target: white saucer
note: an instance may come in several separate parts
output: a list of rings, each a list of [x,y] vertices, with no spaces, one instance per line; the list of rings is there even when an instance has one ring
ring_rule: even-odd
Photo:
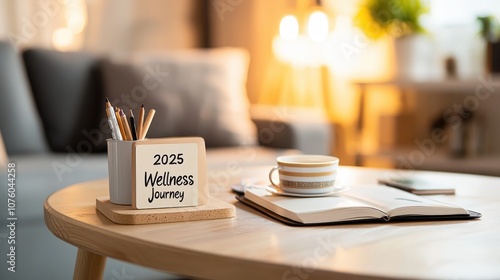
[[[270,185],[265,187],[265,189],[269,192],[275,195],[279,195],[293,197],[300,197],[304,198],[311,197],[321,197],[328,196],[340,193],[349,189],[349,187],[342,187],[336,188],[329,192],[323,193],[307,194],[293,193],[289,192],[285,192]]]
[[[242,194],[244,193],[245,188],[259,188],[264,189],[268,183],[268,181],[260,179],[261,178],[242,178],[239,184],[235,184],[231,186],[231,188],[234,192]]]

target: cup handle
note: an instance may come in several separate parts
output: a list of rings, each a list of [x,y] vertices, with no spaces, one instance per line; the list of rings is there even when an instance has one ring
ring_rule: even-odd
[[[280,169],[280,167],[274,167],[270,170],[269,175],[269,180],[272,185],[278,188],[279,188],[279,185],[274,182],[272,176],[272,175],[275,171]]]

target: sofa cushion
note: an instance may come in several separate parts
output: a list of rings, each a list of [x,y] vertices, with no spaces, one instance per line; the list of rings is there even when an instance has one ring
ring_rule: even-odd
[[[110,134],[106,121],[104,108],[105,104],[100,74],[97,72],[100,58],[91,54],[80,52],[63,52],[41,49],[29,49],[22,53],[34,96],[42,118],[49,145],[54,152],[76,152],[80,153],[99,152],[106,150],[106,139]]]
[[[103,71],[106,96],[111,100],[112,104],[128,111],[129,108],[133,110],[136,117],[142,103],[146,110],[155,109],[156,114],[147,135],[148,138],[194,136],[203,137],[207,147],[214,147],[244,145],[253,145],[257,143],[255,127],[250,118],[248,101],[245,88],[248,65],[248,55],[246,51],[234,48],[223,48],[206,50],[197,49],[187,50],[179,50],[157,53],[139,53],[127,62],[110,60],[103,62]]]
[[[0,60],[2,64],[0,67],[0,94],[1,98],[0,107],[0,130],[2,134],[6,150],[9,155],[15,154],[41,152],[48,150],[43,129],[36,106],[33,99],[22,63],[20,58],[10,43],[0,41]]]

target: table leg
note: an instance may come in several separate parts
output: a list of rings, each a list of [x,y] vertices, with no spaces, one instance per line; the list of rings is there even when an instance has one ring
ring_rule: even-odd
[[[75,267],[73,279],[75,280],[98,279],[102,279],[106,261],[106,257],[99,255],[93,253],[83,249],[79,248],[78,250]]]

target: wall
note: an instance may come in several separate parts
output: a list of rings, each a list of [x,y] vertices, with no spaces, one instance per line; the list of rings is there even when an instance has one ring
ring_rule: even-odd
[[[85,49],[106,53],[110,53],[116,56],[126,55],[139,50],[147,50],[181,48],[200,47],[203,43],[202,26],[203,20],[200,1],[194,0],[173,1],[153,0],[109,0],[105,1],[91,1],[88,5],[89,22]]]
[[[62,0],[24,0],[20,1],[0,0],[0,38],[9,38],[18,48],[32,47],[55,48],[62,50],[86,50],[117,55],[127,55],[136,50],[199,47],[204,45],[204,29],[205,17],[203,11],[206,2],[197,0],[170,1],[156,0],[108,0],[102,1],[80,0],[74,0],[66,2]],[[55,43],[55,34],[62,29],[68,30],[75,26],[75,21],[78,17],[84,22],[82,31],[75,32],[71,37],[63,36],[61,41],[70,40],[64,47]]]
[[[214,47],[229,46],[246,48],[249,52],[251,58],[247,86],[249,99],[253,103],[257,102],[261,93],[263,84],[266,74],[273,59],[271,44],[273,36],[277,34],[280,21],[285,12],[290,10],[294,5],[295,1],[240,0],[216,0],[211,2],[213,6],[209,7],[210,19],[210,46]]]

